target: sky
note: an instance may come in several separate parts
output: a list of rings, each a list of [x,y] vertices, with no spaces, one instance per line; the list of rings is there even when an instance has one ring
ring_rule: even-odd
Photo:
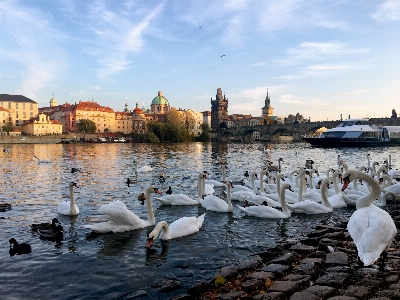
[[[39,107],[48,106],[53,94],[59,104],[92,101],[122,112],[127,101],[129,109],[134,109],[137,101],[141,107],[149,108],[152,100],[161,90],[172,107],[197,111],[211,111],[211,100],[216,98],[217,89],[221,88],[228,100],[228,113],[260,116],[268,92],[275,115],[282,116],[299,113],[312,121],[329,120],[351,117],[390,117],[393,109],[400,114],[400,0],[174,0],[90,1],[70,0],[56,1],[52,0],[24,1],[0,0],[0,94],[23,95],[37,102]]]

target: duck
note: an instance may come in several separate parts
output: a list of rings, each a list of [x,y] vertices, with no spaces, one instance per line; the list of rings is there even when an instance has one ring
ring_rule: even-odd
[[[233,208],[231,200],[231,189],[233,186],[231,182],[226,183],[227,193],[227,202],[224,200],[214,195],[208,195],[203,198],[205,199],[199,199],[200,203],[206,210],[218,212],[233,212]]]
[[[155,197],[154,196],[155,200],[159,201],[162,205],[184,206],[185,205],[198,205],[200,204],[199,200],[202,196],[202,189],[203,173],[198,174],[198,199],[193,199],[186,195],[180,193],[178,194],[172,194],[164,196],[159,197]]]
[[[41,238],[46,239],[59,241],[63,239],[63,234],[64,230],[62,226],[63,225],[58,225],[54,228],[50,229],[39,229],[38,232]]]
[[[348,231],[356,246],[359,258],[364,266],[370,266],[382,256],[381,267],[383,267],[386,256],[386,251],[391,244],[397,232],[395,224],[389,213],[373,204],[373,201],[379,197],[381,190],[378,182],[369,175],[356,170],[350,170],[344,173],[343,178],[344,183],[341,190],[345,190],[350,182],[355,179],[361,179],[371,186],[371,191],[368,195],[360,197],[356,203],[356,209],[350,218],[347,227]]]
[[[149,233],[147,241],[146,248],[150,248],[152,245],[154,240],[158,237],[162,240],[169,240],[189,235],[193,234],[199,231],[203,224],[204,220],[206,214],[205,213],[197,217],[183,217],[175,221],[168,225],[168,223],[164,221],[159,222],[154,229]]]
[[[142,194],[139,194],[137,198],[138,198],[139,202],[140,200],[142,205],[143,205],[145,200],[146,200],[146,195],[144,193],[140,193]]]
[[[321,192],[322,204],[316,202],[311,200],[303,200],[303,201],[288,205],[289,209],[294,213],[307,214],[317,214],[330,213],[334,210],[332,206],[328,200],[327,195],[327,188],[329,184],[329,180],[326,178],[322,180],[321,188]]]
[[[0,204],[0,212],[3,212],[8,211],[12,209],[12,205],[8,203],[2,202]]]
[[[148,216],[148,220],[144,220],[138,217],[136,214],[129,210],[123,202],[119,200],[113,201],[110,203],[102,205],[99,209],[99,213],[103,214],[109,221],[93,224],[89,224],[83,225],[83,227],[90,230],[95,233],[106,233],[113,232],[113,233],[130,231],[151,226],[155,224],[155,219],[154,212],[152,207],[151,198],[152,193],[160,194],[159,189],[150,185],[145,191]]]
[[[70,216],[74,216],[79,214],[79,208],[75,202],[74,190],[74,186],[75,187],[79,188],[75,182],[70,182],[69,185],[70,197],[70,201],[66,201],[64,200],[59,204],[58,209],[58,213],[64,215]]]
[[[32,249],[30,245],[26,243],[18,243],[15,238],[11,238],[9,241],[10,245],[10,251],[9,249],[10,256],[18,255],[27,254],[31,253]]]
[[[171,186],[169,186],[167,192],[166,190],[166,194],[171,195],[172,194],[172,190]]]
[[[289,184],[286,183],[282,185],[281,190],[281,196],[280,200],[282,208],[282,211],[276,209],[268,206],[262,205],[261,205],[246,207],[236,206],[247,215],[262,218],[279,218],[277,219],[285,218],[285,219],[290,217],[291,213],[288,208],[285,201],[285,190],[287,189],[291,190],[291,188]]]
[[[76,173],[82,171],[80,169],[73,167],[71,169],[71,173]]]
[[[43,223],[35,223],[30,225],[32,231],[44,230],[48,230],[53,229],[60,223],[58,219],[57,218],[53,218],[51,222]]]
[[[129,178],[127,178],[126,181],[127,186],[130,187],[131,184],[135,183],[135,180],[133,180]]]

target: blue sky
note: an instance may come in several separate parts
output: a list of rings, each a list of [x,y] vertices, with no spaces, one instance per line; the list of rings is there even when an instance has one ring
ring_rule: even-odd
[[[121,112],[127,99],[130,110],[134,108],[137,98],[141,106],[149,107],[152,100],[160,89],[173,107],[201,111],[211,110],[211,98],[215,99],[217,88],[221,87],[229,101],[228,112],[260,116],[268,88],[274,115],[286,116],[298,112],[314,121],[349,117],[389,117],[393,108],[400,114],[400,0],[299,1],[295,0],[266,1],[238,0],[103,1],[53,0],[23,1],[0,0],[0,93],[24,95],[46,107],[54,94],[59,104],[92,100]]]

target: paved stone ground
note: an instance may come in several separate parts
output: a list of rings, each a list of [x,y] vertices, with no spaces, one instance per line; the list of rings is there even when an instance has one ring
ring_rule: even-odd
[[[346,228],[346,223],[337,226],[319,225],[308,237],[298,241],[285,242],[278,246],[253,256],[238,266],[231,266],[223,268],[217,276],[208,282],[204,282],[187,290],[187,294],[183,294],[169,299],[172,300],[196,299],[205,300],[212,300],[216,299],[227,300],[243,299],[266,300],[326,300],[353,300],[362,299],[377,300],[400,299],[400,233],[398,233],[389,250],[385,269],[379,268],[379,262],[369,267],[363,267],[359,262],[356,248]],[[393,204],[388,210],[398,229],[400,224],[400,212]]]

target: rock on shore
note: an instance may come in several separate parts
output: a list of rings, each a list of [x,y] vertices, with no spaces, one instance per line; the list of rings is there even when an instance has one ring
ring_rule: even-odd
[[[263,300],[315,300],[319,299],[340,300],[347,300],[366,299],[375,300],[400,299],[400,274],[399,270],[400,262],[400,234],[398,233],[389,249],[385,268],[380,270],[377,262],[373,266],[363,267],[359,262],[356,248],[346,228],[347,223],[339,226],[318,225],[309,236],[298,241],[288,241],[251,257],[237,266],[229,266],[221,269],[218,275],[209,282],[204,282],[188,289],[187,293],[170,298],[170,300],[196,299],[207,300],[219,299],[224,300],[246,299]],[[398,229],[400,222],[400,210],[392,210],[390,213]]]

